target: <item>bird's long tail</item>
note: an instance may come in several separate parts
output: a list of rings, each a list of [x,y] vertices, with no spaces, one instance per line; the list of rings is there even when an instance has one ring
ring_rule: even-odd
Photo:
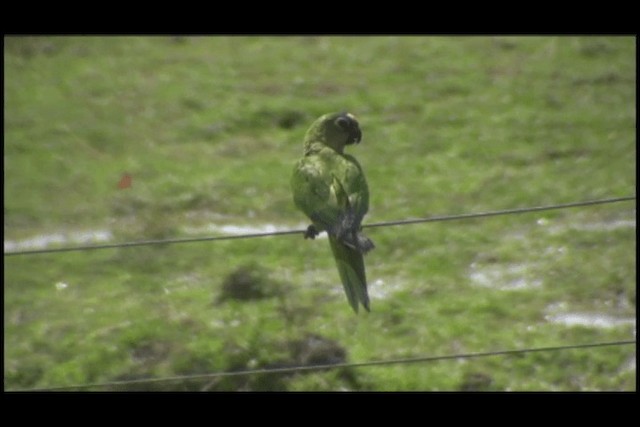
[[[335,237],[330,235],[329,240],[343,286],[349,302],[354,311],[357,313],[359,309],[359,303],[361,303],[367,311],[370,311],[363,254],[357,250],[345,245]]]

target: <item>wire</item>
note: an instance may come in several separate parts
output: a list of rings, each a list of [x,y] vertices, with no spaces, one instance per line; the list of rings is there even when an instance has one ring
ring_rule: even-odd
[[[236,371],[176,376],[160,378],[151,378],[132,380],[106,382],[44,388],[6,390],[10,391],[59,391],[77,389],[98,388],[124,386],[138,384],[200,380],[237,376],[267,374],[281,374],[345,368],[355,368],[431,362],[459,359],[469,359],[487,357],[518,355],[539,352],[561,351],[575,349],[581,349],[612,346],[618,346],[636,344],[636,340],[606,342],[519,349],[446,355],[440,356],[429,356],[410,358],[383,360],[354,363],[344,363],[263,369],[255,369]]]
[[[4,256],[14,256],[64,252],[136,247],[150,245],[171,244],[199,242],[267,237],[285,235],[300,234],[306,231],[301,229],[270,232],[219,236],[187,238],[180,238],[160,240],[150,240],[108,244],[70,247],[42,249],[8,252],[4,252]],[[510,209],[476,213],[449,215],[381,222],[363,225],[363,228],[406,225],[422,223],[487,217],[500,215],[517,214],[562,209],[636,200],[636,196],[622,197],[542,206]]]
[[[552,205],[542,206],[536,207],[518,208],[477,213],[438,216],[426,218],[422,218],[394,221],[390,221],[365,225],[363,227],[373,228],[374,227],[402,225],[441,221],[480,218],[503,215],[527,213],[577,207],[589,206],[635,200],[637,196],[628,196],[626,197],[612,198]]]

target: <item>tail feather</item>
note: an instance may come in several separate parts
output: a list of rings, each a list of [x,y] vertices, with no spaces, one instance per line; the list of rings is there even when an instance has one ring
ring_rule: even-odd
[[[330,245],[335,259],[337,268],[346,294],[349,302],[354,311],[358,314],[359,308],[359,304],[362,304],[367,311],[370,311],[363,254],[357,250],[345,245],[332,236],[329,236]]]

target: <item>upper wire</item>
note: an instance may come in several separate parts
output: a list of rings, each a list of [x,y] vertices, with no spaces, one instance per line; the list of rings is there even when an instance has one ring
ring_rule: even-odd
[[[217,236],[148,240],[96,245],[90,245],[56,248],[50,248],[8,252],[4,252],[4,256],[12,256],[93,250],[134,247],[151,245],[189,243],[211,241],[255,238],[298,234],[305,233],[304,229],[289,230]],[[512,214],[518,214],[597,205],[635,200],[636,196],[620,197],[577,202],[542,206],[508,209],[475,213],[446,215],[421,218],[385,221],[376,223],[364,224],[362,228],[369,228],[407,225],[432,222],[478,218]]]

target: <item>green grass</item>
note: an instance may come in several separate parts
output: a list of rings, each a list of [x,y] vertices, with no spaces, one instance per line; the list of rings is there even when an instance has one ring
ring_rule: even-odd
[[[635,38],[627,37],[5,37],[4,240],[18,240],[49,233],[108,228],[118,241],[186,236],[189,228],[222,225],[300,227],[307,221],[292,204],[288,181],[307,127],[319,114],[347,109],[359,117],[364,136],[362,144],[349,150],[363,164],[371,190],[369,222],[560,203],[636,194],[636,79]],[[300,364],[305,362],[304,337],[321,336],[345,362],[352,362],[635,339],[635,325],[608,327],[568,326],[547,321],[553,306],[571,312],[605,314],[621,318],[635,318],[636,248],[634,202],[471,220],[368,229],[377,249],[366,257],[373,312],[354,316],[342,292],[326,240],[308,241],[292,236],[9,257],[4,257],[4,389],[40,388]],[[620,346],[491,358],[347,369],[292,375],[269,375],[111,386],[120,390],[635,390],[634,347]],[[270,291],[255,300],[220,298],[243,270]],[[121,190],[116,187],[124,172],[133,176],[133,187]]]

